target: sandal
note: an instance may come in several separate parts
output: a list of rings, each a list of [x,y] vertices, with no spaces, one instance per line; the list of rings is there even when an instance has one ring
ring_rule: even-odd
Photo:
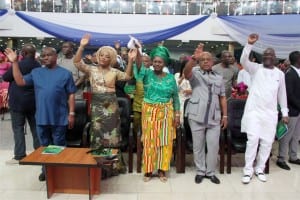
[[[163,170],[159,170],[158,173],[159,178],[161,182],[166,183],[168,179],[166,176],[164,171]]]
[[[144,177],[143,178],[144,183],[145,182],[149,182],[150,181],[152,177],[152,173],[145,173]]]

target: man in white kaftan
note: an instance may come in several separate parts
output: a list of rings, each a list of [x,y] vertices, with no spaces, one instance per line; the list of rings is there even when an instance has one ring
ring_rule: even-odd
[[[270,154],[276,131],[276,127],[278,119],[278,113],[277,106],[280,105],[281,111],[283,116],[283,120],[286,124],[288,120],[288,113],[286,92],[285,79],[284,73],[274,66],[275,59],[276,59],[274,50],[270,48],[266,49],[263,54],[263,64],[259,64],[249,61],[249,55],[253,45],[258,39],[258,34],[251,34],[248,39],[248,44],[245,45],[241,58],[241,64],[244,66],[245,70],[249,72],[252,78],[252,84],[246,104],[241,124],[241,131],[247,133],[248,140],[245,155],[245,166],[243,170],[244,174],[242,181],[245,184],[249,183],[254,172],[258,179],[264,182],[266,181],[266,177],[264,173],[265,164]],[[254,170],[253,168],[253,164],[256,157],[256,165]]]

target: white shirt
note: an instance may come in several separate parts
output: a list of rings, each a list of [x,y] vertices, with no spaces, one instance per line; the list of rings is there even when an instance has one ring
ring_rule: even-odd
[[[243,69],[239,71],[237,79],[237,84],[241,83],[242,82],[248,86],[248,90],[249,90],[251,86],[251,82],[252,82],[250,74],[244,69]]]

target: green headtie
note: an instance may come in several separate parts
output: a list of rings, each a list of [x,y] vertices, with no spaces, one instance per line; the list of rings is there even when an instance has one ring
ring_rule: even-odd
[[[169,64],[169,59],[170,57],[169,52],[167,48],[163,46],[159,46],[155,48],[151,51],[150,56],[152,60],[157,56],[162,58],[165,62],[165,65]]]

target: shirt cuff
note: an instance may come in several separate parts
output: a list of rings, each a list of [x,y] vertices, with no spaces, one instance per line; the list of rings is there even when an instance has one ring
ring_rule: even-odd
[[[288,108],[282,108],[281,111],[283,117],[288,117]]]

